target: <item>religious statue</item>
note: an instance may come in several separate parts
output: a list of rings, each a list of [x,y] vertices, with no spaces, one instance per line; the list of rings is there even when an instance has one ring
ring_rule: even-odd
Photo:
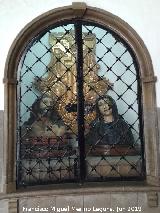
[[[46,137],[50,137],[54,138],[63,136],[65,132],[66,128],[63,121],[54,107],[53,100],[49,97],[44,96],[35,100],[35,101],[32,105],[29,119],[24,124],[24,130],[22,131],[27,131],[26,134],[26,136],[33,137],[42,137],[40,136]]]
[[[47,67],[46,74],[41,77],[36,76],[33,82],[33,87],[40,95],[34,102],[30,109],[30,118],[23,124],[24,138],[27,143],[36,144],[36,149],[42,145],[45,150],[45,144],[51,144],[58,145],[58,149],[62,150],[71,145],[73,147],[78,147],[77,140],[77,88],[77,79],[76,56],[76,46],[73,31],[67,34],[61,33],[51,33],[49,36],[49,42],[51,46],[51,61]],[[89,131],[90,125],[96,118],[95,102],[99,96],[103,96],[114,85],[104,76],[100,76],[98,70],[100,68],[96,61],[96,36],[92,34],[83,33],[84,40],[83,49],[84,60],[83,61],[83,68],[84,90],[83,88],[84,96],[84,104],[85,134]],[[55,156],[59,156],[58,152]]]
[[[53,99],[55,104],[55,108],[61,117],[65,125],[75,134],[77,134],[77,81],[76,58],[76,48],[74,36],[73,31],[68,34],[58,33],[51,33],[49,39],[52,49],[51,61],[47,68],[48,71],[46,77],[36,78],[34,82],[34,86],[39,92],[44,93],[49,97]],[[109,90],[112,85],[106,77],[100,77],[98,74],[99,66],[96,61],[96,37],[94,34],[90,34],[84,33],[84,40],[83,51],[84,59],[83,64],[84,89],[83,89],[85,101],[85,120],[89,123],[95,119],[96,114],[95,110],[88,110],[89,108],[94,109],[94,104],[97,97],[104,94]]]
[[[51,98],[46,96],[42,96],[35,100],[31,107],[29,120],[23,124],[21,133],[24,141],[23,144],[21,151],[22,158],[35,158],[61,157],[65,155],[66,156],[75,154],[75,151],[71,149],[70,142],[72,138],[68,135],[66,131],[66,127],[61,117],[57,111],[54,107],[54,103],[52,99]],[[47,150],[48,144],[51,148],[52,146],[52,151]]]
[[[96,117],[94,121],[90,123],[90,129],[85,139],[88,148],[88,146],[89,146],[93,148],[92,153],[96,154],[97,153],[102,154],[125,155],[123,154],[128,153],[132,154],[136,151],[133,149],[134,139],[132,132],[129,126],[125,120],[118,114],[117,106],[116,103],[112,97],[108,95],[104,95],[106,96],[100,96],[96,101]]]

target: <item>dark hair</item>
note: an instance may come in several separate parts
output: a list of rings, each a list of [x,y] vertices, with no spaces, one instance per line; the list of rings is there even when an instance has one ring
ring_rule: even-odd
[[[44,98],[48,98],[47,96],[44,96],[37,98],[29,109],[30,111],[30,116],[28,120],[28,121],[25,122],[24,125],[33,125],[31,124],[35,122],[33,121],[39,120],[41,117],[42,116],[48,117],[50,121],[58,123],[63,123],[61,118],[59,114],[55,108],[53,103],[52,105],[51,103],[51,106],[47,106],[46,104],[46,109],[45,111],[41,109],[40,105]]]
[[[100,112],[99,108],[98,103],[100,100],[104,100],[109,106],[111,109],[112,107],[112,112],[114,120],[117,120],[119,118],[117,106],[115,101],[112,97],[108,95],[103,95],[105,96],[100,96],[96,101],[96,107],[97,119],[103,120],[102,114]]]

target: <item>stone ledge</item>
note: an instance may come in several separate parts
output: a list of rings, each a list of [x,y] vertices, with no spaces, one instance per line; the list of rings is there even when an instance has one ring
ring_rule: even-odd
[[[34,189],[36,188],[32,187],[29,189],[18,190],[16,193],[11,193],[7,194],[3,193],[0,194],[0,200],[7,199],[17,198],[37,197],[44,196],[48,196],[69,195],[83,195],[83,194],[87,195],[92,194],[108,193],[121,192],[119,193],[137,192],[135,193],[142,192],[160,192],[160,187],[147,185],[143,185],[139,183],[132,182],[132,184],[127,183],[124,187],[121,182],[119,183],[116,182],[114,185],[103,183],[96,183],[80,185],[76,184],[63,184],[63,188],[62,189],[62,185],[57,184],[53,190],[53,184],[51,190],[51,186],[47,186],[46,185],[44,189]]]

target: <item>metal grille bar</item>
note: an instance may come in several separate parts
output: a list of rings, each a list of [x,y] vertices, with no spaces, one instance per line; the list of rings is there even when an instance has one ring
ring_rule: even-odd
[[[53,183],[68,182],[100,181],[113,180],[130,180],[144,179],[145,174],[143,132],[143,122],[141,100],[141,87],[137,61],[132,50],[124,40],[114,32],[100,25],[80,20],[74,20],[71,22],[62,23],[49,29],[44,32],[39,34],[32,43],[28,45],[27,50],[24,55],[18,70],[17,103],[17,186],[24,186]],[[116,115],[112,121],[114,125],[106,124],[98,107],[99,99],[103,102],[104,106],[108,104],[107,98],[114,104]],[[118,128],[124,129],[118,135],[110,137],[109,132],[113,127],[118,132]],[[105,131],[101,127],[103,123]]]
[[[85,164],[85,146],[84,141],[85,143],[84,132],[85,128],[84,127],[84,103],[83,84],[83,49],[82,30],[82,25],[80,21],[76,21],[78,22],[75,25],[75,36],[77,52],[77,110],[78,128],[78,138],[80,157],[80,181],[84,181],[86,175],[85,174],[85,169],[86,171]]]

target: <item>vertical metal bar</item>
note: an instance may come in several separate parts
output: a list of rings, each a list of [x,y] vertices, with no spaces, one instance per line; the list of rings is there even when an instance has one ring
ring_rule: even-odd
[[[83,49],[82,30],[82,22],[77,20],[75,24],[75,36],[77,55],[76,63],[77,73],[77,112],[78,130],[78,139],[80,159],[80,181],[83,182],[85,178],[86,173],[85,170],[85,150],[84,127],[84,103],[83,84]]]

